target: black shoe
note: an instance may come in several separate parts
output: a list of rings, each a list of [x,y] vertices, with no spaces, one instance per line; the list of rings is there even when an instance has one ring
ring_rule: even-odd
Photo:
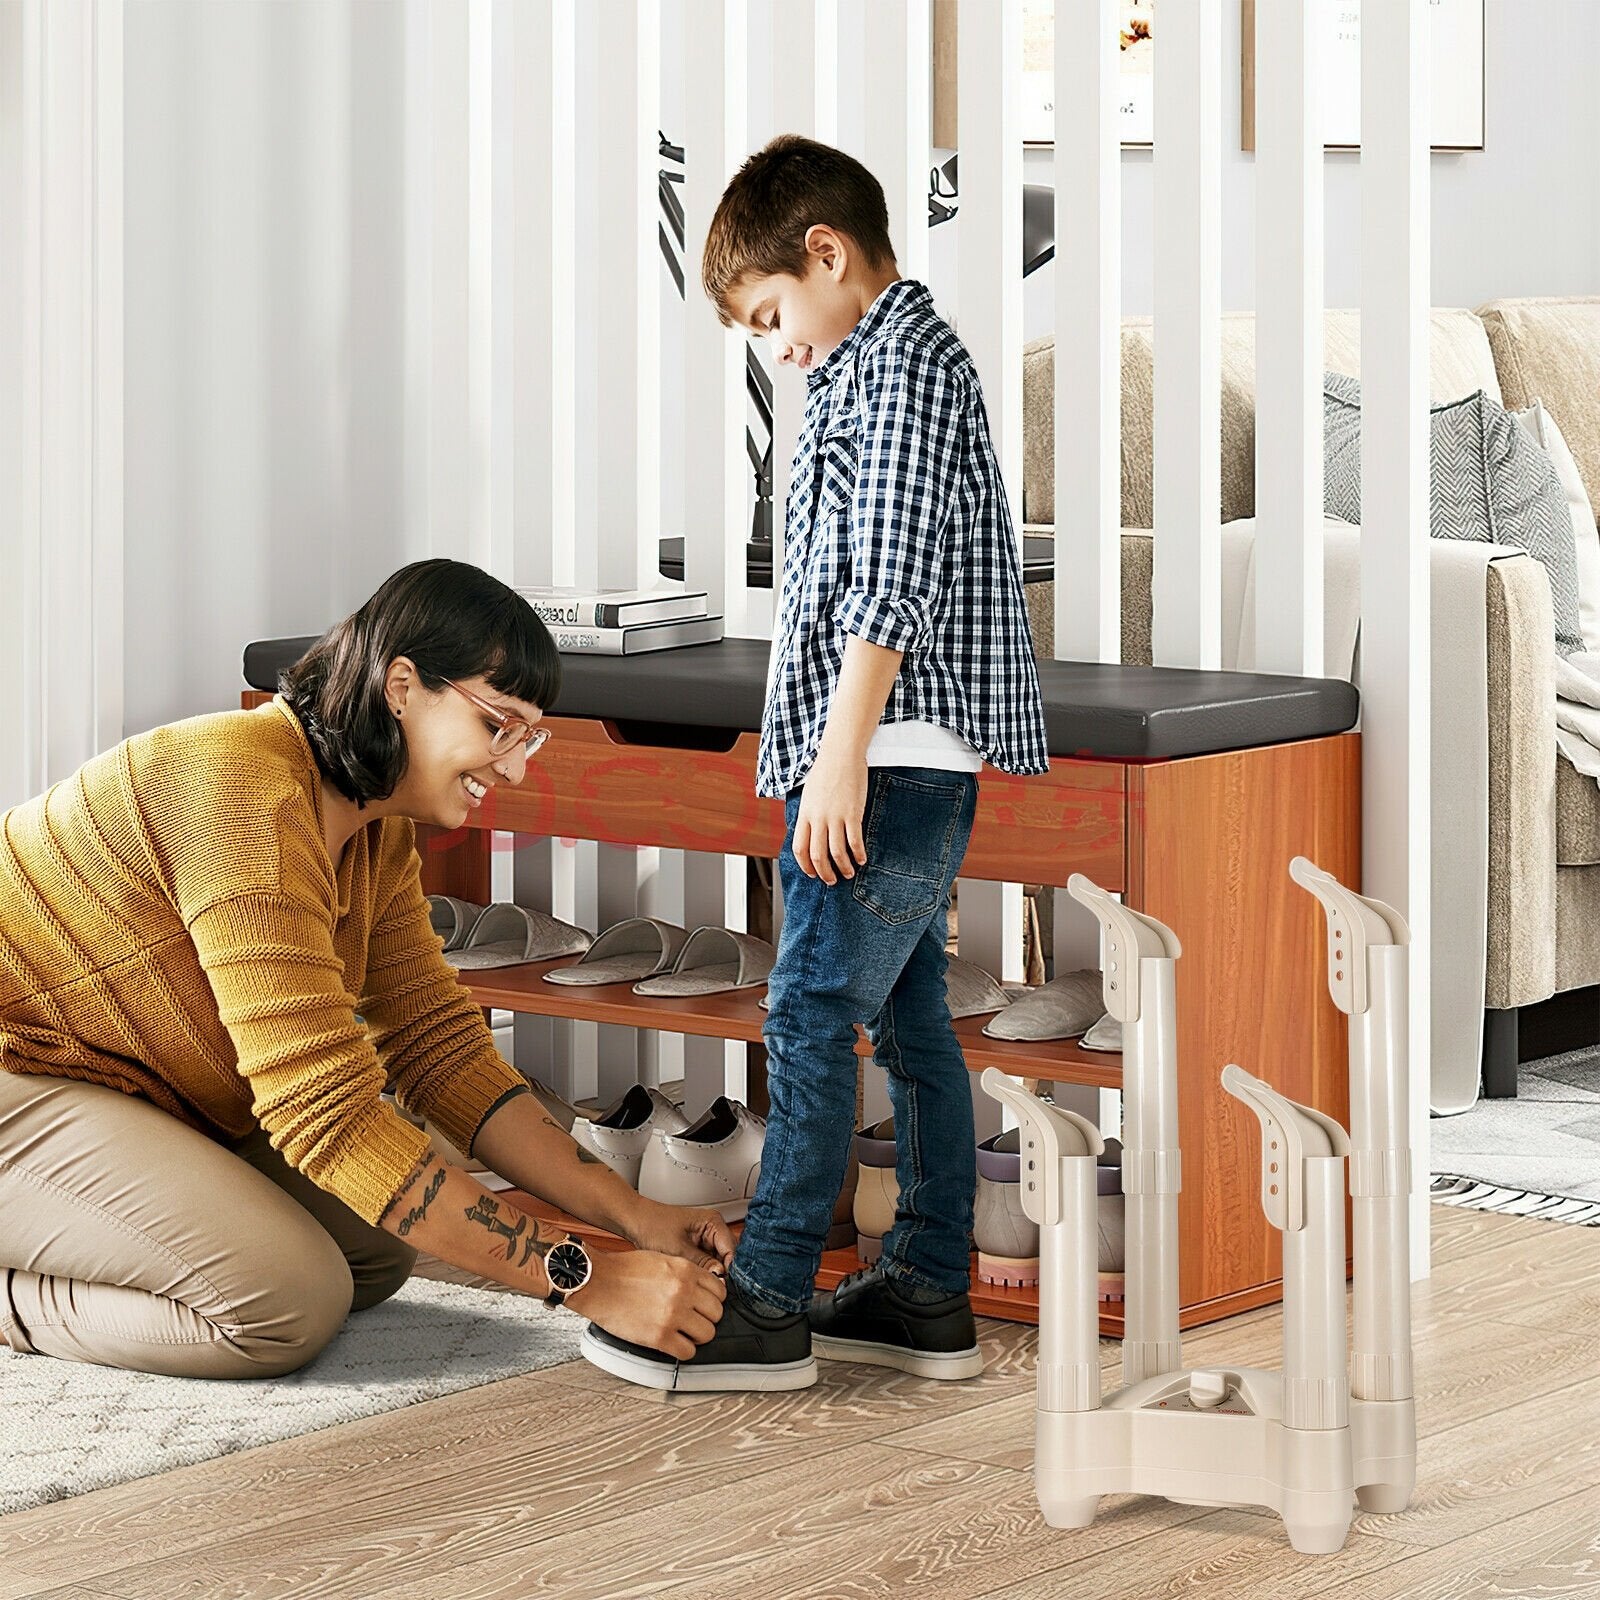
[[[623,1340],[590,1323],[581,1338],[580,1353],[592,1364],[628,1382],[660,1390],[679,1391],[781,1391],[810,1387],[819,1375],[812,1352],[807,1313],[769,1315],[758,1310],[729,1282],[722,1317],[711,1340],[697,1349],[693,1358],[682,1362],[662,1352]]]
[[[813,1349],[824,1358],[883,1365],[923,1377],[950,1380],[974,1377],[984,1369],[969,1298],[965,1292],[925,1304],[907,1297],[879,1265],[850,1275],[832,1291],[814,1296],[809,1312]]]

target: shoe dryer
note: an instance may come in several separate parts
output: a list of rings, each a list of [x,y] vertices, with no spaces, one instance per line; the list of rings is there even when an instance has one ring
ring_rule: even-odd
[[[1102,1398],[1099,1367],[1095,1164],[1104,1144],[1092,1123],[1036,1098],[992,1067],[982,1075],[986,1091],[1015,1113],[1021,1128],[1024,1208],[1041,1229],[1035,1480],[1044,1519],[1054,1527],[1088,1527],[1103,1494],[1134,1493],[1211,1506],[1264,1505],[1280,1513],[1295,1550],[1327,1554],[1343,1547],[1356,1501],[1368,1512],[1396,1512],[1408,1503],[1415,1479],[1415,1420],[1411,1364],[1408,1213],[1407,925],[1389,906],[1353,893],[1301,856],[1289,872],[1325,908],[1332,999],[1349,1017],[1351,1135],[1322,1112],[1294,1103],[1232,1063],[1222,1070],[1222,1083],[1261,1123],[1262,1205],[1283,1238],[1283,1370],[1221,1365],[1190,1371],[1182,1367],[1178,1315],[1178,1148],[1175,967],[1182,950],[1172,931],[1075,874],[1068,891],[1095,914],[1104,931],[1106,1008],[1124,1027],[1122,1188],[1126,1197],[1126,1286],[1122,1387]],[[1347,1362],[1343,1167],[1348,1157],[1354,1228],[1354,1354]]]

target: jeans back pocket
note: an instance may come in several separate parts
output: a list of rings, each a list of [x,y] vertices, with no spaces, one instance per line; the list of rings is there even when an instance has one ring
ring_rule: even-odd
[[[968,793],[968,783],[955,775],[952,782],[908,776],[890,769],[877,770],[863,836],[868,860],[852,882],[855,900],[892,925],[930,916],[943,901],[956,837]]]

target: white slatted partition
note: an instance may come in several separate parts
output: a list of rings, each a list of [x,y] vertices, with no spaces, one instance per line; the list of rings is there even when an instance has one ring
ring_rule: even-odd
[[[596,577],[603,587],[647,586],[657,581],[661,519],[660,448],[660,348],[656,180],[660,90],[659,14],[655,6],[636,6],[632,0],[590,0],[578,10],[579,70],[578,142],[593,152],[593,203],[580,209],[580,263],[593,290],[592,315],[580,323],[588,337],[579,375],[592,374],[591,385],[579,382],[581,430],[592,442],[592,478],[586,479],[584,498],[592,508]],[[641,894],[658,867],[657,852],[597,846],[594,923],[601,929],[636,914]],[[655,1077],[655,1034],[628,1028],[604,1026],[598,1029],[598,1092],[609,1101],[643,1074]]]
[[[418,34],[428,75],[425,161],[417,175],[426,186],[427,296],[415,309],[426,320],[429,381],[417,394],[426,440],[427,553],[470,560],[476,554],[472,516],[484,503],[474,492],[469,430],[472,413],[469,305],[471,156],[470,33],[483,30],[486,18],[480,6],[429,0],[418,17]]]
[[[1431,851],[1429,505],[1429,47],[1426,0],[1395,0],[1362,8],[1362,511],[1363,889],[1402,908],[1410,921],[1412,1238],[1412,1276],[1426,1276],[1428,1261],[1430,1006],[1429,864]]]
[[[1095,0],[1091,3],[1058,7],[1055,22],[1055,387],[1054,391],[1055,529],[1055,655],[1061,660],[1120,661],[1120,440],[1121,184],[1117,91],[1119,57],[1117,0]]]
[[[1019,107],[1021,83],[1021,0],[961,0],[958,24],[958,115],[960,142],[960,209],[955,322],[979,374],[996,451],[1021,539],[1022,149]],[[961,881],[958,894],[959,947],[963,955],[1008,980],[1023,976],[1021,886]],[[981,1131],[999,1126],[994,1102],[975,1092],[975,1111]]]
[[[1255,616],[1256,666],[1261,670],[1320,677],[1323,670],[1323,577],[1322,544],[1323,470],[1323,165],[1318,64],[1321,13],[1295,0],[1256,0],[1256,593]]]
[[[495,52],[512,62],[511,266],[514,363],[510,429],[516,582],[570,584],[575,578],[575,552],[566,531],[574,527],[577,492],[575,443],[576,335],[574,260],[567,244],[575,230],[576,70],[573,8],[543,0],[513,0],[509,48]],[[575,852],[552,841],[522,839],[515,857],[514,892],[519,904],[543,907],[570,921],[576,910]],[[573,1095],[574,1024],[519,1014],[514,1027],[517,1066]]]
[[[710,220],[727,179],[748,153],[744,93],[748,42],[745,8],[734,0],[685,7],[685,308],[683,414],[694,422],[686,431],[685,490],[686,576],[690,586],[710,593],[713,611],[723,610],[730,635],[746,614],[745,548],[750,522],[751,480],[743,436],[746,416],[745,353],[742,341],[723,328],[700,288],[700,265]],[[684,924],[717,923],[740,928],[745,916],[743,859],[688,855],[682,859]],[[691,1107],[701,1106],[726,1087],[741,1091],[743,1047],[687,1038],[683,1045],[685,1096]]]
[[[1154,487],[1153,657],[1155,664],[1215,668],[1220,665],[1220,105],[1222,0],[1188,0],[1163,12],[1154,68]]]
[[[1055,22],[1055,371],[1054,394],[1055,656],[1060,659],[1116,662],[1121,659],[1120,481],[1121,160],[1117,100],[1119,56],[1117,0],[1058,7]],[[1053,891],[1053,956],[1056,975],[1101,964],[1099,927],[1062,888]],[[1116,1093],[1061,1086],[1057,1102],[1099,1120],[1105,1132],[1116,1131]]]
[[[783,132],[818,138],[823,123],[836,138],[839,119],[833,72],[819,72],[818,62],[834,60],[840,30],[838,0],[752,0],[751,83],[766,85],[766,94],[749,97],[747,139],[754,150]],[[775,558],[780,560],[791,466],[805,405],[807,383],[798,371],[777,369],[763,349],[762,357],[773,372],[773,515]],[[771,637],[775,591],[752,597],[745,632]]]

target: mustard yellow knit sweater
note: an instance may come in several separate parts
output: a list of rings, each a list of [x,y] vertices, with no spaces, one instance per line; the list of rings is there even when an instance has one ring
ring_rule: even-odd
[[[289,1162],[370,1222],[382,1215],[427,1147],[426,1136],[379,1099],[386,1086],[407,1110],[426,1116],[459,1148],[468,1151],[483,1119],[524,1081],[498,1054],[480,1011],[442,956],[420,886],[412,823],[390,817],[357,832],[335,873],[324,843],[319,776],[304,732],[282,698],[255,710],[195,718],[136,736],[97,758],[38,798],[0,815],[0,1069],[94,1081],[144,1098],[218,1140],[232,1143],[260,1124]]]

